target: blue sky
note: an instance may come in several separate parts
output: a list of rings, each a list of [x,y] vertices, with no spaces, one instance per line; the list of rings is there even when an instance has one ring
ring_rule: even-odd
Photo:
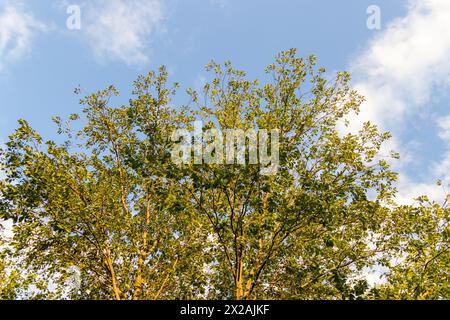
[[[360,116],[350,116],[355,130],[361,121],[370,119],[384,129],[392,131],[396,138],[385,149],[395,149],[403,155],[402,161],[393,165],[400,172],[399,201],[406,202],[414,196],[427,193],[436,198],[443,198],[443,191],[433,185],[436,179],[450,180],[450,107],[448,91],[450,84],[450,1],[446,0],[269,0],[92,0],[88,1],[66,0],[14,1],[0,0],[0,141],[4,142],[17,125],[17,118],[25,118],[47,138],[52,138],[54,131],[50,119],[52,115],[66,116],[79,111],[78,98],[72,90],[79,85],[86,94],[113,84],[117,86],[126,100],[130,90],[130,85],[137,75],[166,64],[173,80],[180,82],[184,87],[199,86],[205,77],[204,65],[213,58],[219,62],[230,59],[237,67],[247,70],[251,77],[260,77],[277,52],[294,47],[303,55],[315,54],[328,71],[349,70],[354,76],[354,86],[368,97]],[[65,23],[69,16],[66,12],[69,5],[78,5],[81,10],[81,30],[69,30]],[[366,9],[371,5],[379,6],[381,15],[381,29],[369,30],[366,23],[369,16]]]

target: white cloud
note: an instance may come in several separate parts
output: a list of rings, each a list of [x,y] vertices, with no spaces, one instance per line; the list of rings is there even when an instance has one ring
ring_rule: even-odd
[[[353,72],[359,80],[354,87],[368,98],[358,119],[376,121],[380,126],[390,128],[404,125],[401,120],[407,112],[416,112],[418,108],[426,105],[430,100],[434,86],[448,85],[450,78],[450,21],[450,0],[415,0],[410,2],[408,14],[402,18],[395,19],[381,35],[372,40],[367,48],[352,65]]]
[[[443,188],[439,186],[435,183],[421,183],[416,181],[403,172],[400,172],[397,185],[398,189],[398,193],[396,199],[397,204],[402,205],[408,205],[416,203],[416,198],[420,196],[426,195],[431,201],[437,201],[438,203],[445,199],[445,192]]]
[[[8,240],[8,239],[12,238],[13,234],[13,221],[11,220],[0,220],[0,239]]]
[[[439,130],[439,137],[447,144],[447,149],[440,161],[433,164],[432,169],[433,174],[440,177],[444,181],[450,183],[450,116],[446,116],[438,119],[437,123]]]
[[[442,139],[450,142],[450,116],[445,116],[447,117],[440,118],[437,122],[440,129],[440,131],[439,135]]]
[[[370,121],[377,124],[381,129],[393,132],[395,137],[400,137],[408,124],[405,120],[408,115],[419,116],[421,111],[428,107],[437,87],[444,88],[450,85],[450,0],[411,0],[409,4],[408,12],[405,17],[396,19],[389,24],[386,29],[373,39],[367,47],[351,65],[352,74],[356,80],[354,87],[366,97],[366,102],[361,106],[361,114],[349,116],[349,120],[351,124],[347,130],[354,131],[359,128],[363,121]],[[429,169],[431,174],[429,183],[418,183],[404,173],[401,169],[415,156],[406,148],[410,141],[401,141],[397,138],[391,142],[391,147],[403,154],[408,153],[407,162],[403,161],[394,168],[400,171],[398,202],[410,202],[413,197],[424,194],[430,194],[432,198],[438,197],[442,198],[442,191],[434,185],[434,181],[441,177],[445,170],[450,169],[450,152],[444,156],[444,160],[437,166],[430,165]],[[445,123],[441,123],[441,137],[450,137],[450,120],[446,119]]]
[[[99,0],[94,3],[90,3],[83,9],[82,14],[86,13],[83,19],[83,29],[90,45],[95,55],[100,61],[111,60],[117,60],[130,65],[140,64],[149,62],[148,49],[148,44],[152,39],[156,32],[161,30],[161,26],[165,17],[165,12],[162,0]]]
[[[7,2],[0,5],[0,71],[10,64],[18,61],[30,53],[33,40],[38,33],[47,31],[47,26],[43,23],[37,20],[31,13],[24,10],[21,5],[14,4]]]
[[[370,288],[373,288],[377,286],[383,285],[387,283],[387,280],[384,275],[380,272],[376,270],[371,270],[364,273],[363,274],[365,277]]]
[[[446,151],[440,161],[433,164],[432,169],[433,174],[441,179],[446,183],[450,183],[450,151]]]

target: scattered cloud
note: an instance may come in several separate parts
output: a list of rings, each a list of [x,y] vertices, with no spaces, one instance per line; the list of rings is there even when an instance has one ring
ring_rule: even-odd
[[[387,280],[384,275],[380,272],[376,270],[372,270],[370,271],[364,274],[364,275],[370,288],[373,288],[377,286],[383,285],[387,283]]]
[[[438,119],[437,123],[440,130],[439,136],[444,140],[450,142],[450,116],[448,116]]]
[[[0,239],[4,239],[7,240],[13,237],[13,221],[11,220],[0,220]]]
[[[357,81],[355,87],[368,98],[358,119],[376,121],[379,126],[391,128],[399,126],[406,113],[415,111],[429,102],[434,88],[441,85],[445,86],[450,84],[450,22],[450,0],[416,0],[410,1],[408,13],[405,17],[396,19],[390,23],[386,30],[372,40],[367,48],[356,60],[351,67]]]
[[[398,189],[398,193],[396,196],[396,200],[397,204],[401,205],[405,205],[412,204],[416,203],[416,198],[420,196],[425,195],[431,200],[440,203],[446,197],[445,190],[434,182],[427,183],[423,183],[416,181],[412,178],[403,172],[400,172],[397,183]]]
[[[26,11],[21,3],[4,2],[0,4],[0,71],[12,63],[16,62],[30,54],[33,40],[39,33],[45,32],[49,29],[46,25],[35,18],[32,13]]]
[[[370,41],[366,49],[355,59],[350,68],[356,81],[354,87],[366,97],[366,102],[362,105],[360,114],[349,116],[351,125],[345,130],[354,131],[359,128],[364,121],[370,121],[378,125],[381,130],[389,130],[397,137],[404,133],[407,125],[406,120],[409,115],[419,116],[421,111],[428,107],[437,88],[444,88],[450,86],[450,18],[450,0],[411,0],[405,17],[395,19],[380,33]],[[442,199],[442,191],[432,181],[428,184],[421,184],[402,172],[402,166],[409,162],[403,160],[401,164],[396,164],[395,169],[400,171],[398,202],[412,202],[413,198],[423,194],[430,194],[432,198],[437,197]],[[450,166],[450,149],[448,155],[444,155],[444,160],[438,165],[430,165],[430,173],[437,176],[431,176],[430,180],[437,180]],[[409,153],[408,160],[414,158],[405,147],[409,142],[396,139],[392,141],[390,147],[402,154]],[[439,123],[441,130],[441,138],[450,137],[450,120],[447,118]]]
[[[446,143],[447,149],[444,154],[440,161],[433,164],[432,169],[433,174],[437,176],[441,179],[446,182],[450,182],[450,116],[446,116],[438,119],[437,123],[439,130],[439,137]]]
[[[87,4],[83,10],[83,30],[88,42],[96,57],[101,61],[111,60],[124,62],[128,65],[133,65],[147,63],[149,60],[149,49],[148,45],[152,38],[157,32],[162,30],[162,25],[165,18],[165,9],[162,0],[98,0],[94,2]]]

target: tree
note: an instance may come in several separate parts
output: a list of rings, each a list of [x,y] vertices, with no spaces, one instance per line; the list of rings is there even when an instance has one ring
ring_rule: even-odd
[[[170,101],[178,86],[168,86],[166,69],[140,77],[134,84],[133,97],[126,106],[111,107],[112,99],[118,93],[114,86],[89,96],[81,101],[85,107],[82,115],[72,115],[67,122],[54,118],[59,134],[68,136],[64,142],[46,141],[23,120],[2,151],[2,167],[6,175],[0,186],[1,218],[15,219],[14,255],[21,258],[22,266],[44,277],[56,287],[56,296],[74,298],[116,299],[201,298],[238,299],[359,298],[368,287],[361,274],[364,268],[375,264],[388,253],[389,245],[382,233],[393,213],[385,205],[391,202],[395,175],[379,152],[381,144],[390,137],[388,133],[379,133],[375,126],[367,122],[359,133],[343,135],[338,129],[347,113],[358,110],[363,98],[349,87],[350,75],[341,71],[332,79],[327,78],[325,69],[316,67],[316,57],[298,58],[294,49],[279,53],[274,64],[268,66],[266,84],[247,79],[245,72],[236,69],[228,62],[223,66],[213,62],[206,67],[213,75],[201,94],[189,88],[193,106],[173,107]],[[203,119],[204,129],[279,130],[279,168],[273,175],[260,174],[264,164],[175,164],[170,157],[176,141],[172,141],[171,134],[176,129],[192,130],[193,119]],[[75,270],[81,282],[67,289],[67,282]],[[77,131],[70,128],[83,126]]]
[[[272,81],[263,86],[245,78],[245,72],[237,70],[228,63],[223,67],[213,62],[207,66],[214,74],[213,80],[205,85],[202,99],[195,91],[192,95],[202,113],[207,128],[216,127],[223,131],[230,128],[280,130],[280,167],[276,175],[265,176],[260,174],[261,165],[192,165],[187,168],[188,179],[183,190],[187,190],[194,200],[191,208],[204,218],[214,239],[210,244],[212,254],[211,273],[214,285],[210,293],[210,298],[332,298],[350,291],[349,287],[365,285],[351,279],[357,271],[371,264],[374,257],[387,249],[381,240],[373,237],[388,214],[381,204],[389,201],[393,193],[392,183],[396,177],[384,160],[376,160],[380,146],[390,135],[378,133],[375,126],[368,124],[356,135],[340,136],[337,127],[338,121],[351,110],[357,111],[362,99],[349,85],[349,74],[339,72],[333,80],[325,79],[325,69],[315,67],[316,59],[312,56],[307,59],[298,58],[294,49],[278,54],[276,62],[265,69]],[[367,195],[373,192],[372,201]]]
[[[0,299],[11,299],[15,298],[14,289],[11,288],[11,278],[8,273],[7,266],[8,268],[8,261],[6,257],[5,256],[4,241],[1,236],[2,234],[2,225],[0,225],[0,247],[2,251],[1,250],[0,257]]]
[[[2,216],[16,220],[14,240],[15,253],[22,258],[25,267],[46,276],[61,294],[73,298],[156,299],[176,296],[186,298],[198,295],[201,279],[195,279],[202,262],[192,258],[191,252],[196,250],[195,245],[188,246],[193,238],[201,240],[183,207],[185,199],[178,186],[170,176],[172,164],[165,145],[170,142],[166,134],[189,120],[184,111],[176,111],[167,107],[176,88],[167,86],[167,71],[162,67],[158,74],[151,72],[134,83],[134,97],[127,106],[112,109],[107,102],[118,93],[114,86],[82,99],[85,126],[77,132],[70,129],[70,123],[78,120],[80,116],[73,114],[66,123],[55,117],[58,133],[67,135],[67,140],[60,145],[51,140],[44,142],[40,135],[31,128],[25,120],[19,120],[20,126],[10,138],[3,156],[3,165],[6,177],[1,186]],[[63,294],[74,267],[82,282]]]
[[[377,298],[392,299],[448,299],[450,295],[450,284],[448,280],[450,276],[450,209],[448,205],[449,196],[442,206],[424,196],[419,198],[417,206],[401,206],[395,209],[395,215],[390,225],[393,243],[397,243],[392,255],[387,276],[388,283],[375,289],[373,293]]]
[[[24,277],[16,270],[14,270],[13,262],[9,259],[8,254],[10,249],[8,246],[8,238],[5,233],[4,225],[0,223],[0,300],[5,299],[11,300],[16,298],[21,290],[28,285],[24,280]]]

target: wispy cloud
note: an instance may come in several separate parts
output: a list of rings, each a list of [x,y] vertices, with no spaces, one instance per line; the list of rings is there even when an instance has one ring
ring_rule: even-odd
[[[445,117],[444,117],[437,120],[437,123],[440,130],[439,135],[443,140],[450,142],[450,115]]]
[[[86,21],[83,25],[84,34],[87,38],[88,42],[96,57],[101,61],[120,61],[129,65],[133,65],[145,63],[149,62],[149,44],[156,33],[161,30],[165,17],[165,9],[162,0],[100,0],[87,4],[83,11],[83,16]]]
[[[409,11],[405,17],[397,19],[390,23],[386,30],[372,40],[367,48],[352,65],[353,72],[359,80],[355,87],[367,97],[367,102],[364,106],[360,118],[374,120],[383,127],[397,127],[406,113],[415,111],[429,102],[434,87],[450,84],[450,22],[450,0],[415,0],[410,2]]]
[[[352,124],[350,130],[356,130],[363,121],[373,121],[383,130],[392,131],[397,136],[404,132],[406,125],[405,121],[408,115],[418,115],[430,102],[436,92],[434,89],[438,87],[448,87],[450,83],[450,21],[450,0],[411,0],[409,4],[408,12],[405,17],[395,19],[379,34],[370,41],[367,47],[352,64],[351,69],[356,81],[354,87],[368,99],[363,105],[359,116],[352,116],[350,120]],[[398,199],[403,202],[416,196],[427,193],[438,196],[442,198],[442,190],[438,189],[432,184],[419,184],[415,182],[413,178],[401,171],[399,185],[400,193]],[[409,153],[403,148],[408,141],[392,140],[391,146],[402,153]],[[435,169],[431,172],[437,175],[430,180],[441,178],[437,174],[443,171]],[[402,162],[397,170],[406,164]]]
[[[450,182],[450,115],[441,118],[437,120],[437,124],[439,129],[439,137],[443,140],[447,147],[447,149],[440,161],[435,162],[432,167],[432,173],[438,176],[446,182]]]
[[[20,4],[9,2],[0,2],[0,71],[10,64],[16,62],[30,54],[33,40],[37,34],[48,30],[48,27],[43,23],[38,20]]]

